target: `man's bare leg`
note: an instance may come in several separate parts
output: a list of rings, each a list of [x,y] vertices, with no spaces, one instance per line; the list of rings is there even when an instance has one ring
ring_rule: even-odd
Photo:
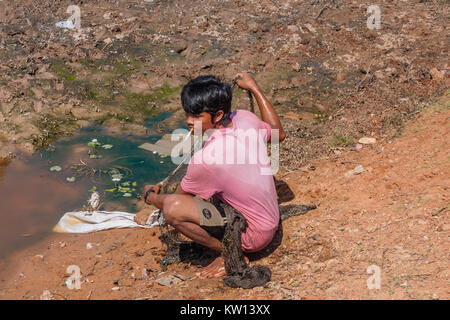
[[[170,195],[164,199],[163,208],[164,216],[167,222],[184,235],[201,245],[205,246],[217,252],[221,253],[221,242],[217,239],[213,237],[205,230],[199,226],[200,222],[194,197],[187,195]],[[218,257],[201,272],[197,275],[201,278],[205,278],[222,277],[226,275],[223,259],[222,257]]]

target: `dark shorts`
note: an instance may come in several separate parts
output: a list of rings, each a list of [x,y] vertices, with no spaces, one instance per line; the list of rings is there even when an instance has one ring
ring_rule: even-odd
[[[196,204],[200,222],[200,226],[205,230],[212,236],[218,239],[218,240],[222,240],[225,232],[225,228],[227,223],[226,219],[226,215],[223,208],[214,206],[213,204],[208,201],[204,200],[197,196],[193,199],[195,199]]]

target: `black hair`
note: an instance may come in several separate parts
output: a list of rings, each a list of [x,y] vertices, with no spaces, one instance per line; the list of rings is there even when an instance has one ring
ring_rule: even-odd
[[[194,114],[199,114],[203,112],[208,112],[211,116],[212,122],[218,110],[223,110],[224,115],[220,122],[222,124],[229,120],[231,112],[232,90],[231,86],[229,84],[222,82],[216,77],[212,75],[204,75],[191,80],[190,82],[183,87],[181,94],[181,100],[183,108],[187,113]]]

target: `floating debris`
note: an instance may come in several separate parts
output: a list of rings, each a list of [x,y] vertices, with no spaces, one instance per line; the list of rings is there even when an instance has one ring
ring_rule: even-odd
[[[97,139],[92,139],[88,144],[89,147],[92,147],[96,148],[100,146],[101,145],[98,141]]]
[[[119,180],[120,182],[123,177],[123,174],[118,173],[116,174],[112,174],[112,181],[118,182]]]
[[[89,200],[88,199],[88,203],[89,205],[91,210],[89,211],[95,211],[99,208],[100,204],[100,197],[98,193],[99,192],[93,192]]]

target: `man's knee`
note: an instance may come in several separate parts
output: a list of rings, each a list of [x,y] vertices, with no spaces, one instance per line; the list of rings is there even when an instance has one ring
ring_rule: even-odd
[[[168,197],[164,200],[163,204],[163,208],[164,218],[168,224],[174,226],[180,223],[182,219],[180,219],[180,208],[182,205],[181,201],[177,196],[173,195],[173,196]]]

